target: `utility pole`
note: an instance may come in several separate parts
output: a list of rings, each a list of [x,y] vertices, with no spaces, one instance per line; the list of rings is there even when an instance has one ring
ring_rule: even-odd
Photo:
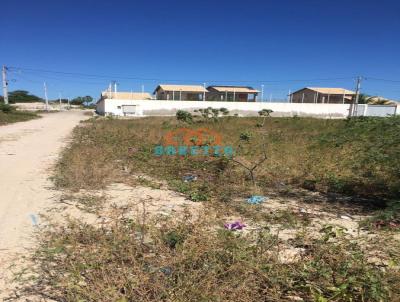
[[[261,102],[265,101],[264,100],[264,86],[262,83],[261,88]]]
[[[68,98],[68,109],[70,109],[70,98]]]
[[[203,83],[204,88],[203,95],[203,101],[206,101],[206,83]]]
[[[357,79],[356,89],[356,93],[354,101],[352,104],[351,109],[350,107],[351,115],[349,116],[357,116],[358,103],[359,99],[360,92],[361,86],[362,77],[360,76],[358,76]]]
[[[3,91],[4,103],[7,104],[9,103],[8,96],[8,83],[6,79],[6,74],[7,68],[8,67],[4,66],[2,68],[2,75]]]
[[[60,108],[60,112],[62,109],[62,104],[61,97],[61,93],[59,93],[59,100]]]
[[[47,86],[45,81],[44,83],[44,91],[45,97],[46,107],[46,111],[47,111],[49,110],[48,105],[48,101],[47,90]]]

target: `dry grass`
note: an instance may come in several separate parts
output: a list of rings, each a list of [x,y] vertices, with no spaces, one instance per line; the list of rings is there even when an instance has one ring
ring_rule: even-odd
[[[19,122],[24,121],[26,121],[40,117],[39,115],[33,112],[16,111],[8,112],[10,113],[5,113],[0,111],[0,125],[2,125]]]
[[[193,195],[199,194],[208,199],[215,197],[228,200],[230,194],[246,195],[252,193],[247,171],[237,164],[224,158],[208,156],[185,157],[171,156],[158,157],[154,155],[154,147],[163,142],[163,136],[166,132],[180,127],[199,128],[207,128],[219,132],[222,136],[224,145],[234,146],[236,153],[235,158],[248,165],[257,162],[262,154],[264,137],[266,141],[267,160],[255,170],[256,186],[261,193],[267,193],[273,190],[287,190],[293,187],[301,187],[326,193],[334,192],[371,198],[399,198],[400,177],[398,173],[400,165],[400,140],[398,133],[400,126],[400,118],[376,119],[362,119],[354,121],[336,120],[322,120],[307,118],[268,118],[264,127],[256,127],[261,122],[256,118],[242,118],[226,117],[217,122],[204,122],[187,125],[179,123],[171,118],[148,118],[133,120],[91,120],[86,127],[76,128],[74,135],[74,142],[66,151],[59,167],[55,183],[61,187],[70,189],[91,188],[99,188],[112,181],[123,181],[127,179],[126,171],[133,173],[145,173],[156,178],[168,180],[174,189]],[[188,173],[196,174],[199,180],[188,185],[182,182],[182,176]],[[249,137],[249,140],[240,140],[241,134]]]
[[[326,226],[316,238],[309,237],[300,231],[289,244],[278,239],[277,235],[266,228],[255,229],[244,233],[223,230],[223,220],[216,218],[212,212],[204,213],[195,221],[188,215],[181,220],[163,219],[148,220],[144,217],[132,218],[125,210],[116,210],[107,223],[98,227],[71,220],[67,226],[55,226],[42,232],[42,244],[35,257],[38,266],[35,271],[40,277],[34,287],[26,289],[29,293],[35,292],[58,301],[249,301],[397,301],[400,297],[398,286],[400,279],[398,269],[388,267],[383,270],[367,261],[366,255],[359,245],[348,238],[337,228]],[[285,261],[285,253],[298,250],[296,261]]]
[[[263,127],[257,126],[259,119],[226,117],[218,122],[203,122],[186,125],[169,118],[147,118],[135,120],[93,119],[75,129],[72,144],[65,150],[54,179],[57,186],[72,191],[83,189],[98,189],[115,182],[132,183],[132,175],[145,174],[166,182],[170,188],[183,193],[194,202],[204,202],[204,213],[192,217],[188,212],[183,218],[140,215],[135,217],[127,207],[117,208],[98,225],[89,225],[82,221],[70,220],[66,225],[47,225],[41,234],[41,245],[34,258],[36,275],[40,276],[32,286],[24,289],[61,301],[316,301],[400,301],[399,241],[392,236],[391,230],[367,235],[348,234],[345,229],[334,225],[314,224],[320,217],[295,210],[284,204],[279,210],[272,211],[265,206],[250,206],[242,200],[250,194],[264,194],[269,196],[290,195],[299,197],[297,188],[304,187],[330,194],[338,192],[378,199],[398,198],[399,169],[398,118],[349,121],[289,118],[279,119],[268,119]],[[235,146],[237,161],[250,165],[260,159],[264,134],[267,139],[268,160],[255,170],[255,184],[241,166],[223,157],[154,157],[154,146],[162,143],[164,132],[183,126],[193,128],[208,127],[222,134],[224,144]],[[224,230],[223,224],[232,217],[240,217],[248,225],[242,233]],[[95,212],[103,202],[99,199],[83,198],[80,202],[81,208]],[[196,181],[184,182],[182,176],[193,173],[198,177]],[[398,218],[398,207],[392,207],[390,217]],[[284,240],[279,232],[288,232],[292,235]],[[318,199],[312,194],[311,202]]]

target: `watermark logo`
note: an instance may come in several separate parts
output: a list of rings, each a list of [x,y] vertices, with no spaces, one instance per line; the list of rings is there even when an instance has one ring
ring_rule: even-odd
[[[213,130],[205,128],[194,129],[184,128],[179,128],[168,132],[164,135],[163,144],[159,145],[154,148],[154,154],[157,156],[162,156],[166,155],[171,156],[223,156],[232,157],[234,152],[232,146],[223,145],[222,140],[222,136],[217,132]]]

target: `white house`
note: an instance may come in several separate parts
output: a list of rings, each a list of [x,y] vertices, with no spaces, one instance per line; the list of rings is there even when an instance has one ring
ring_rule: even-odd
[[[148,93],[134,92],[120,92],[104,91],[96,105],[96,113],[103,115],[129,116],[133,116],[137,115],[135,101],[139,100],[144,101],[152,100],[152,96]]]

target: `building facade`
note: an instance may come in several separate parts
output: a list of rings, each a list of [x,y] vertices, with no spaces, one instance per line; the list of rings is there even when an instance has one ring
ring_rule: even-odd
[[[259,91],[249,86],[210,86],[206,88],[208,91],[207,100],[212,101],[223,101],[244,102],[256,102]]]
[[[352,103],[355,97],[355,92],[342,88],[329,88],[311,87],[307,87],[294,92],[290,96],[290,101],[293,103],[316,103],[347,104]]]
[[[176,100],[199,101],[203,101],[206,97],[207,91],[204,86],[198,85],[175,85],[159,84],[153,93],[157,100]]]

